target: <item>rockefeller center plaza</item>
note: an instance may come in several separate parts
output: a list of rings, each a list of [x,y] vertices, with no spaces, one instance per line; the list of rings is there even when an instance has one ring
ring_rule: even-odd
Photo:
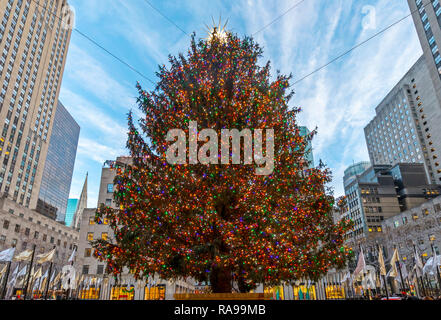
[[[47,312],[47,304],[78,312],[83,304],[114,316],[113,310],[128,311],[135,306],[152,318],[154,311],[169,319],[230,318],[241,316],[272,319],[298,313],[302,305],[308,314],[320,311],[350,315],[350,307],[387,306],[394,312],[411,304],[418,313],[433,303],[438,312],[441,299],[441,64],[441,4],[438,0],[355,1],[299,0],[190,0],[0,0],[0,310]]]

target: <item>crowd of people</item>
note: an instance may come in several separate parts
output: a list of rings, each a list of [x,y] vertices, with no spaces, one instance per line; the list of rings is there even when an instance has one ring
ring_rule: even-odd
[[[396,294],[390,295],[388,298],[386,295],[382,295],[378,294],[373,297],[373,300],[387,300],[389,297],[389,300],[441,300],[441,296],[435,296],[431,295],[425,296],[421,298],[417,296],[412,293],[399,293],[401,294]]]

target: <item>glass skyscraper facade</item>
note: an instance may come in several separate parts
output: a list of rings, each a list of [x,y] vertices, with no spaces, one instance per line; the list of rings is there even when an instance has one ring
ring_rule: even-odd
[[[66,226],[70,226],[74,217],[77,207],[78,203],[78,199],[68,199],[66,212],[65,217],[65,222]]]
[[[55,210],[57,221],[65,221],[66,210],[69,194],[79,138],[80,127],[62,104],[59,101],[56,112],[48,150],[37,206],[37,211],[48,216],[53,216]]]
[[[314,166],[314,161],[312,149],[312,144],[310,140],[309,139],[307,146],[305,150],[305,158],[308,163],[308,167],[311,168],[315,167]],[[301,137],[302,136],[305,137],[310,134],[310,133],[309,129],[305,126],[300,126],[299,128]]]

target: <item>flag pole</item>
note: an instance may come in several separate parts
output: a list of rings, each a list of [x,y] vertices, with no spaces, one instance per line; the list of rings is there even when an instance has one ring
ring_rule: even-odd
[[[70,282],[70,278],[69,281],[69,286],[67,298],[69,301],[70,297],[72,291]],[[75,254],[74,253],[72,258],[71,265],[72,266],[73,266],[75,258]],[[74,252],[76,253],[77,246],[75,245],[74,244],[73,251]],[[75,285],[76,287],[76,282]],[[75,282],[75,279],[74,280]]]
[[[49,267],[48,281],[45,292],[45,300],[47,300],[48,292],[50,284],[50,277],[52,272],[53,262],[53,256]],[[56,247],[54,244],[53,249],[53,251]]]
[[[417,284],[419,285],[421,282],[421,287],[423,295],[426,296],[425,288],[424,283],[422,277],[423,276],[418,277],[418,272],[417,275]],[[413,243],[414,253],[415,257],[418,257],[418,255],[416,247],[415,242]],[[416,266],[417,270],[419,268],[417,264]],[[422,274],[422,269],[421,272]],[[421,258],[420,259],[421,261]]]
[[[363,283],[365,279],[365,277],[367,273],[366,274],[365,269],[366,271],[365,266],[363,270],[361,270],[362,274],[362,287],[364,290],[363,286]],[[367,295],[367,299],[370,300],[370,295],[369,288],[367,288],[366,291]],[[362,250],[361,243],[359,243],[360,256],[362,254]]]
[[[435,261],[436,255],[436,254],[433,244],[433,242],[431,242],[431,246],[433,255],[433,260],[434,260],[433,262],[435,266],[437,273],[437,275],[438,285],[441,292],[441,279],[439,271],[439,269],[436,259]]]
[[[397,262],[396,260],[395,263],[398,268],[401,280],[401,289],[403,291],[401,292],[406,291],[405,286],[405,284],[403,278],[401,268],[400,261],[399,258]],[[394,246],[397,251],[396,245]]]
[[[24,300],[26,300],[27,296],[28,289],[30,277],[31,275],[32,269],[34,258],[35,251],[36,247],[36,246],[34,243],[32,254],[31,261],[27,277],[27,279],[23,297]]]
[[[7,287],[7,282],[9,277],[11,264],[11,261],[8,262],[7,270],[5,276],[3,288],[2,293],[1,300],[4,300],[5,298]]]
[[[389,295],[387,285],[386,277],[384,274],[382,275],[385,289],[386,293],[387,300],[389,300]],[[377,243],[379,253],[380,255],[380,249],[381,251],[381,255],[383,256],[383,260],[384,262],[383,250],[383,246],[380,247],[379,243],[378,245]],[[380,273],[381,275],[381,272]]]

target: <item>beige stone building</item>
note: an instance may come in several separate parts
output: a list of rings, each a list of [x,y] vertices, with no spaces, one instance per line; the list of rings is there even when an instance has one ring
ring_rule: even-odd
[[[78,242],[79,233],[75,230],[42,215],[34,210],[26,208],[3,196],[0,199],[0,251],[16,246],[16,255],[21,252],[27,250],[32,250],[35,244],[35,255],[51,251],[55,245],[56,251],[54,259],[54,267],[56,271],[60,271],[63,266],[67,264],[71,254],[75,246]],[[12,265],[13,270],[17,263],[15,261]],[[49,267],[45,265],[44,268]]]
[[[157,277],[151,278],[147,281],[136,281],[128,269],[125,269],[117,283],[112,275],[106,274],[106,268],[105,263],[99,261],[93,257],[93,249],[89,241],[100,239],[105,239],[114,240],[113,232],[106,220],[99,224],[95,222],[95,218],[96,208],[87,208],[83,210],[80,225],[80,230],[78,250],[78,254],[75,261],[75,267],[78,273],[80,273],[84,283],[79,289],[79,297],[86,299],[119,300],[133,299],[136,300],[146,300],[173,299],[174,293],[189,293],[195,291],[195,285],[190,281],[179,281],[171,282],[162,280]],[[98,200],[98,207],[103,203],[109,206],[116,208],[113,198],[115,171],[111,165],[116,161],[106,161],[102,169],[101,179]],[[132,158],[126,157],[117,157],[116,162],[122,164],[126,164],[130,162]],[[101,290],[95,290],[95,286],[89,286],[89,290],[84,290],[90,282],[91,278],[93,283],[99,283],[96,287]]]

